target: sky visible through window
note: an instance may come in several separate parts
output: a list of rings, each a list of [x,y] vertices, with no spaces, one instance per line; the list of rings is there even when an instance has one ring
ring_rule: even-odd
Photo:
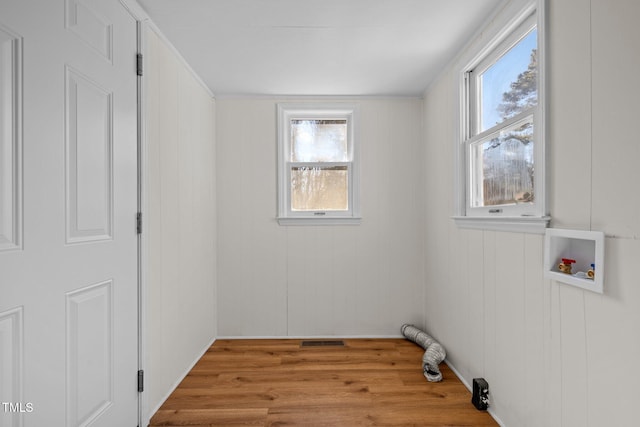
[[[343,119],[335,120],[299,120],[295,119],[291,121],[291,161],[304,162],[343,162],[348,160],[347,120]]]
[[[503,120],[500,112],[498,108],[502,101],[502,95],[510,90],[511,83],[517,81],[518,75],[527,70],[529,64],[531,59],[531,51],[537,47],[537,30],[534,29],[517,44],[508,51],[492,66],[485,71],[482,75],[482,131],[487,130]]]

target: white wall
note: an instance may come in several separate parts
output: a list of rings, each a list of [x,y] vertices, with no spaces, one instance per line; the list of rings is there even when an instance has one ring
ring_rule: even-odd
[[[635,21],[640,14],[640,4],[635,0],[604,2],[581,0],[548,1],[549,87],[548,136],[550,206],[553,227],[601,230],[606,233],[604,296],[544,279],[543,274],[543,236],[459,229],[452,223],[453,189],[454,70],[449,70],[425,93],[426,195],[426,271],[424,311],[427,329],[446,347],[449,361],[470,384],[473,377],[484,377],[490,385],[493,413],[507,426],[624,426],[636,424],[635,398],[640,377],[636,364],[640,358],[640,290],[638,274],[640,255],[640,199],[635,196],[640,178],[640,142],[635,128],[640,116],[640,90],[635,77],[640,66],[640,29]]]
[[[215,102],[165,41],[149,28],[146,32],[145,67],[145,84],[147,116],[146,188],[147,204],[144,215],[145,247],[147,252],[146,287],[146,344],[145,389],[146,407],[150,417],[214,339],[217,320],[215,294],[216,269],[215,150]]]
[[[276,162],[276,104],[287,99],[265,98],[223,98],[217,100],[218,258],[218,336],[338,336],[355,335],[378,336],[399,335],[401,325],[406,322],[423,322],[422,297],[424,277],[423,228],[423,205],[421,119],[422,102],[418,99],[406,98],[343,100],[360,105],[360,133],[357,138],[361,148],[362,170],[361,174],[362,224],[355,226],[283,226],[277,225]]]

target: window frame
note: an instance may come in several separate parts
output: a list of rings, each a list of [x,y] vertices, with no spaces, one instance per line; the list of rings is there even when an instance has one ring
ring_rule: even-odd
[[[356,126],[357,122],[357,106],[353,104],[331,103],[278,103],[277,108],[278,150],[278,211],[277,220],[280,225],[336,225],[359,224],[361,220],[360,213],[359,182],[359,161]],[[291,209],[291,168],[300,167],[332,167],[336,166],[347,167],[347,198],[348,210],[325,210],[295,211]],[[347,140],[348,160],[337,162],[294,162],[290,160],[291,144],[291,136],[290,125],[292,120],[347,120]]]
[[[456,196],[453,217],[458,227],[543,234],[551,218],[547,214],[545,135],[546,137],[545,116],[546,89],[545,82],[546,57],[545,34],[545,19],[544,0],[526,0],[512,2],[495,16],[488,26],[482,28],[474,39],[476,46],[472,44],[459,59],[456,68],[459,74],[455,89],[458,94],[458,116],[456,134],[455,170],[454,191]],[[496,132],[528,117],[533,115],[534,143],[533,147],[535,171],[534,180],[535,198],[533,204],[521,205],[472,206],[471,202],[472,182],[471,147]],[[476,90],[473,74],[480,74],[487,69],[506,52],[525,37],[533,27],[537,28],[538,81],[537,82],[538,102],[536,107],[528,109],[505,121],[482,132],[476,132],[480,127],[478,106],[473,104],[472,90]]]

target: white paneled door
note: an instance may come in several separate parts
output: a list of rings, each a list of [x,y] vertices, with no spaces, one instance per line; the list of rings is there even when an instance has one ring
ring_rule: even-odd
[[[136,232],[137,186],[136,22],[118,0],[1,0],[0,5],[0,427],[75,426],[136,427],[138,419],[138,394],[137,390],[138,346],[137,236]]]

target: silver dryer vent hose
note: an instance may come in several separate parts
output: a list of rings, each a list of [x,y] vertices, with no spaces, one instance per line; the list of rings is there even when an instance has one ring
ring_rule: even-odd
[[[423,373],[427,380],[431,382],[437,382],[442,380],[442,375],[439,369],[439,364],[446,358],[446,353],[443,347],[430,336],[428,334],[412,325],[404,324],[401,329],[402,334],[408,339],[419,345],[426,350],[423,356]]]

